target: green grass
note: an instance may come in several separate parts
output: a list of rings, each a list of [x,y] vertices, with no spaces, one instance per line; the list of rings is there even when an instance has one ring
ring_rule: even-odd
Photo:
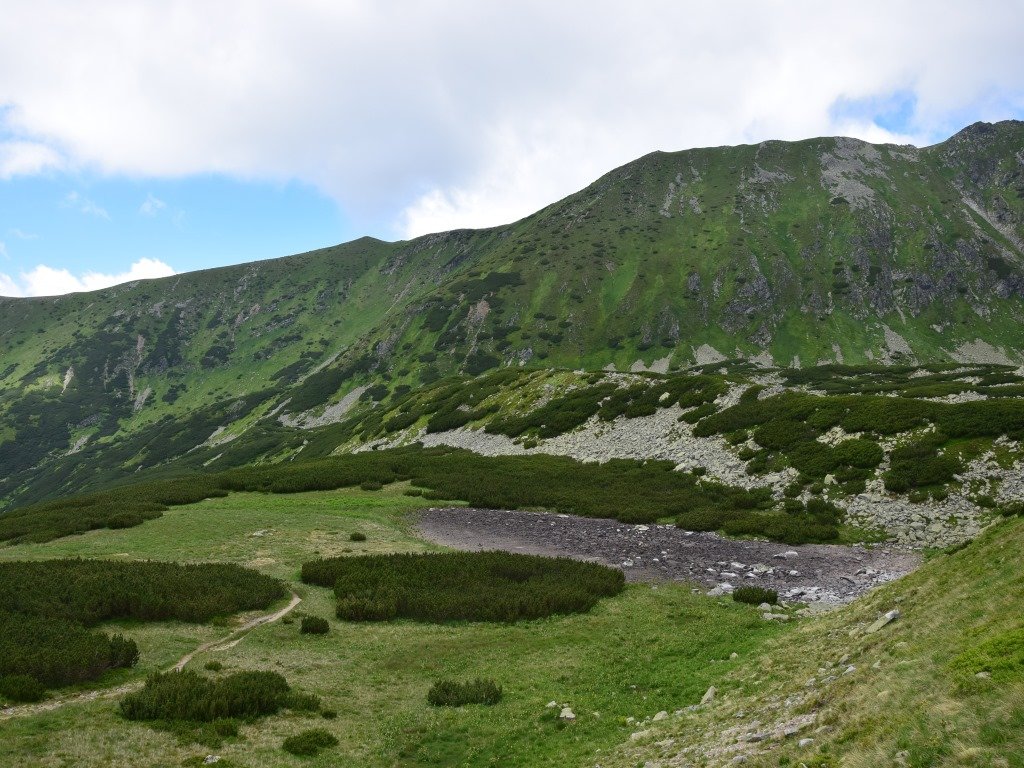
[[[239,493],[186,506],[174,507],[146,525],[124,530],[99,530],[47,543],[0,547],[0,560],[81,556],[110,558],[232,562],[251,567],[279,578],[297,578],[301,563],[316,556],[331,556],[351,552],[365,554],[399,551],[421,551],[426,545],[410,538],[410,524],[402,511],[430,505],[425,499],[402,496],[402,483],[378,492],[365,492],[353,489],[291,495]],[[351,542],[350,533],[358,531],[367,533],[367,542]]]

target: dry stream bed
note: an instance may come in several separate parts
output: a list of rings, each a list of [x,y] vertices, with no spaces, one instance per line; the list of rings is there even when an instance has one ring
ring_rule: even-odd
[[[719,595],[739,586],[754,585],[776,590],[784,601],[823,605],[845,604],[878,585],[898,578],[915,569],[922,562],[918,552],[889,545],[853,546],[815,544],[792,546],[763,541],[727,539],[713,533],[688,532],[671,525],[631,525],[612,520],[546,513],[454,507],[422,510],[417,524],[420,535],[433,542],[463,550],[495,550],[575,558],[597,562],[622,569],[629,581],[684,581],[696,583]]]

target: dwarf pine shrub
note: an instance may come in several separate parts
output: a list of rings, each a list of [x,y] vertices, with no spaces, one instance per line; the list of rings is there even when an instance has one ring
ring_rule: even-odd
[[[286,738],[283,742],[282,747],[286,752],[298,756],[314,756],[324,749],[333,747],[338,744],[337,738],[324,728],[314,728]]]
[[[427,697],[428,703],[434,706],[446,706],[457,707],[469,704],[495,705],[501,700],[503,693],[502,688],[491,679],[477,679],[472,681],[460,682],[448,679],[443,679],[436,681],[428,692]]]
[[[19,703],[29,703],[41,701],[45,694],[45,689],[35,678],[24,674],[14,674],[16,675],[0,676],[0,697]]]
[[[120,703],[120,710],[125,719],[148,721],[180,721],[209,722],[230,718],[249,719],[272,714],[284,708],[307,710],[318,708],[320,702],[317,698],[294,694],[285,679],[277,673],[264,671],[245,671],[233,673],[218,680],[212,680],[191,671],[157,673],[148,678],[143,689],[125,696]]]
[[[572,560],[497,552],[455,552],[449,553],[376,555],[323,559],[304,563],[302,570],[303,582],[335,588],[338,617],[350,621],[379,621],[400,617],[437,622],[457,620],[510,622],[587,611],[601,598],[618,594],[625,584],[621,571],[596,564]]]
[[[755,586],[744,586],[736,588],[732,593],[733,601],[749,604],[758,605],[763,603],[774,604],[778,603],[778,596],[777,591]]]
[[[320,617],[310,616],[306,616],[301,620],[300,631],[301,634],[327,634],[329,630],[329,624],[327,620]]]

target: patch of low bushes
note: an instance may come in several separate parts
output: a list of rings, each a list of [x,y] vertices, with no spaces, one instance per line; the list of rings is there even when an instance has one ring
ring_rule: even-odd
[[[463,682],[447,679],[442,679],[435,682],[427,693],[427,700],[430,705],[439,707],[444,706],[457,707],[469,704],[496,705],[503,697],[503,690],[491,679],[479,679]]]
[[[321,617],[307,616],[302,618],[300,626],[300,634],[327,634],[329,630],[329,624],[327,620]]]
[[[735,589],[732,594],[733,601],[747,604],[758,605],[765,603],[775,605],[778,601],[778,595],[776,590],[768,589],[756,586],[743,586]]]
[[[456,552],[448,553],[373,555],[324,559],[304,563],[301,576],[305,583],[335,588],[338,618],[350,621],[380,621],[403,618],[434,622],[459,620],[508,622],[589,611],[601,597],[615,596],[623,589],[624,581],[621,571],[596,564],[566,559],[498,552]]]
[[[229,718],[252,719],[273,714],[285,708],[301,711],[315,711],[319,709],[318,697],[295,693],[280,674],[267,671],[245,671],[233,673],[216,680],[209,679],[191,671],[173,671],[151,675],[141,690],[126,695],[120,702],[120,710],[125,719],[143,721],[171,721],[212,722]]]
[[[320,751],[337,746],[339,742],[335,736],[325,729],[321,728],[314,728],[286,738],[283,742],[282,747],[284,751],[297,756],[308,757],[317,755]]]
[[[948,438],[940,433],[931,433],[905,445],[894,448],[890,455],[891,467],[883,476],[887,490],[898,493],[903,493],[926,487],[943,485],[953,480],[955,474],[963,469],[962,463],[956,457],[939,452]]]
[[[265,607],[286,593],[280,582],[239,566],[220,564],[187,565],[153,562],[119,562],[72,559],[0,563],[0,678],[30,677],[43,688],[53,688],[97,679],[109,670],[134,666],[140,655],[135,642],[118,634],[110,635],[90,627],[112,619],[205,621],[216,616]]]
[[[37,702],[43,699],[45,695],[45,689],[41,683],[32,676],[24,674],[0,675],[0,696],[14,702],[21,703],[30,703]]]

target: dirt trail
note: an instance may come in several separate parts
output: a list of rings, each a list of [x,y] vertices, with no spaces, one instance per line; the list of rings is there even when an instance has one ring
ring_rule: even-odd
[[[431,541],[463,550],[497,550],[569,557],[593,561],[620,568],[629,581],[689,581],[714,589],[723,585],[727,593],[733,586],[754,585],[775,589],[785,601],[833,605],[846,603],[872,588],[906,574],[921,564],[919,554],[892,546],[786,545],[763,541],[727,539],[712,533],[692,533],[669,525],[629,525],[617,521],[557,514],[465,508],[431,508],[420,513],[419,533]]]
[[[116,698],[143,687],[144,681],[137,680],[120,686],[49,699],[39,703],[22,705],[0,709],[0,721],[54,710],[66,705],[91,701]],[[292,611],[303,600],[292,591],[290,604],[274,613],[256,617],[240,626],[221,638],[202,644],[181,658],[165,671],[181,671],[197,654],[210,650],[224,650],[238,644],[248,632],[259,626],[277,621]]]

